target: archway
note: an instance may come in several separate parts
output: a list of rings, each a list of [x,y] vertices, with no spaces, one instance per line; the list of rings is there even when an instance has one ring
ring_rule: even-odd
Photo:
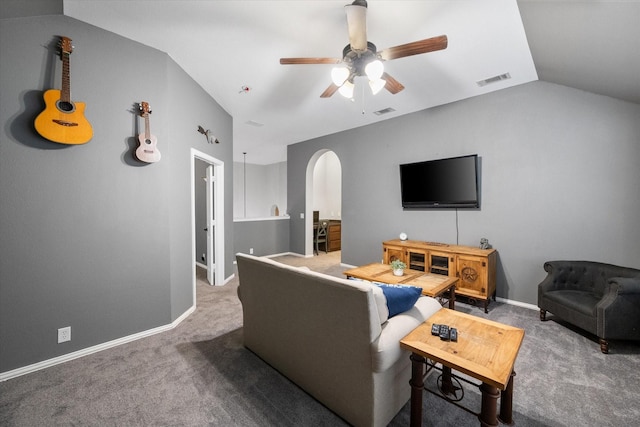
[[[305,206],[305,256],[313,256],[313,218],[314,204],[327,207],[326,212],[320,212],[323,217],[331,217],[330,219],[341,218],[342,190],[342,172],[341,163],[336,153],[327,149],[321,149],[315,153],[310,159],[307,166],[306,173]],[[328,185],[333,189],[333,193],[338,199],[337,204],[326,200],[313,200],[324,196],[318,196],[318,192],[314,190],[318,184],[317,179],[325,180],[322,185]],[[326,169],[325,171],[317,171],[319,165]]]

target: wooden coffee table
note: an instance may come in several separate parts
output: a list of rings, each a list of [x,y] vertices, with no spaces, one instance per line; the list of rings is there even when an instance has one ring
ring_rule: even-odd
[[[458,378],[450,371],[454,369],[482,382],[479,387],[482,393],[481,410],[479,414],[461,406],[464,409],[478,415],[482,426],[498,426],[497,399],[501,398],[499,420],[508,424],[512,423],[512,402],[514,366],[524,335],[524,330],[464,313],[442,308],[400,341],[401,347],[412,352],[411,403],[411,426],[420,426],[422,421],[422,395],[424,387],[424,369],[428,359],[442,365],[442,382],[439,396],[454,402],[447,395],[456,393],[457,388],[453,383],[452,378]],[[458,338],[457,342],[443,340],[431,334],[432,324],[445,324],[458,330]]]
[[[422,288],[422,294],[435,298],[441,296],[448,291],[449,293],[449,309],[455,309],[455,288],[458,278],[435,274],[426,273],[421,271],[406,269],[403,276],[395,276],[389,264],[373,263],[344,271],[344,275],[364,280],[379,282],[389,284],[400,284],[414,286]]]

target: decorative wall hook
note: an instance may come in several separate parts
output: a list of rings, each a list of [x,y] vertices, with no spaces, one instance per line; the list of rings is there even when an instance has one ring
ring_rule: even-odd
[[[202,126],[198,126],[198,132],[202,134],[206,137],[208,143],[218,143],[220,142],[212,133],[209,129],[205,130]]]

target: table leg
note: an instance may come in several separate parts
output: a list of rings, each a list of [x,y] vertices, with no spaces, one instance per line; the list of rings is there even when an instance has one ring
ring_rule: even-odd
[[[512,406],[513,398],[512,400],[513,390],[513,380],[516,373],[513,371],[508,382],[507,386],[504,391],[501,392],[500,407],[500,414],[498,418],[503,424],[513,425],[512,410]]]
[[[452,379],[452,371],[450,367],[443,365],[442,367],[441,386],[440,390],[443,395],[446,396],[452,395],[455,398],[457,398],[457,392],[461,388],[454,385]]]
[[[455,284],[451,286],[451,287],[449,290],[449,297],[450,295],[449,302],[449,309],[454,310],[455,308]]]
[[[412,364],[412,374],[410,382],[411,388],[411,404],[410,423],[411,427],[421,427],[422,423],[422,398],[424,386],[424,367],[427,359],[413,352],[410,357]]]
[[[498,426],[497,413],[497,401],[500,394],[497,388],[486,383],[483,383],[480,387],[482,394],[481,411],[479,417],[482,427],[494,427]]]

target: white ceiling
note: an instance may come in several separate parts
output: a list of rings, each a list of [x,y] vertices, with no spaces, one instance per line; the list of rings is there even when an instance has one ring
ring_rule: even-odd
[[[381,49],[444,34],[448,36],[448,49],[385,62],[385,70],[406,87],[395,96],[384,90],[373,97],[362,80],[357,83],[353,102],[337,94],[326,100],[319,96],[330,83],[331,65],[279,65],[280,57],[341,57],[348,40],[344,7],[350,0],[293,1],[149,0],[64,0],[64,14],[166,52],[233,117],[234,160],[251,163],[268,164],[286,160],[287,145],[520,84],[540,79],[640,102],[640,34],[636,28],[640,19],[640,3],[636,1],[455,0],[403,1],[369,0],[367,23],[368,39]],[[512,78],[481,87],[475,82],[508,72]],[[372,112],[389,107],[396,110],[381,117]],[[615,73],[609,81],[603,78],[603,67]],[[597,55],[604,51],[606,64]]]

